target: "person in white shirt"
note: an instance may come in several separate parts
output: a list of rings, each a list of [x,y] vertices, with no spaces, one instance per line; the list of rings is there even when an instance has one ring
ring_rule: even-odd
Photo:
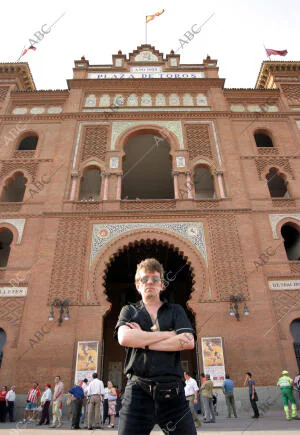
[[[8,409],[9,414],[9,418],[10,422],[14,422],[14,404],[16,397],[16,392],[15,394],[16,386],[12,386],[10,390],[7,393],[5,397],[6,403],[6,405]]]
[[[198,404],[198,396],[199,388],[197,384],[196,380],[191,377],[189,372],[185,371],[187,372],[184,372],[184,377],[186,381],[185,384],[185,396],[189,403],[189,407],[196,427],[200,427],[202,425],[201,424],[197,416],[195,411],[194,404]]]
[[[58,428],[62,426],[63,424],[62,420],[62,416],[60,412],[60,405],[61,405],[64,392],[64,384],[61,380],[61,378],[59,375],[55,377],[55,385],[53,395],[51,402],[52,406],[53,421],[51,426],[49,427],[53,428],[57,427]]]
[[[45,423],[47,426],[50,422],[49,415],[49,409],[52,398],[51,386],[50,384],[46,384],[45,386],[45,390],[42,396],[41,401],[42,411],[41,418],[38,424],[39,425],[41,425]]]
[[[88,405],[88,431],[93,429],[92,423],[93,419],[93,413],[95,412],[95,428],[101,429],[100,422],[100,407],[103,402],[104,398],[104,385],[102,381],[97,378],[97,373],[92,373],[93,380],[89,383],[87,391],[87,395],[89,400]]]

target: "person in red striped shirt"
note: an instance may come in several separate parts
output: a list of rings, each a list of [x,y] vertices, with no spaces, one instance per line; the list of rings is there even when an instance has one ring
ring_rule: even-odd
[[[38,387],[38,383],[34,382],[31,389],[28,392],[26,400],[26,404],[24,412],[24,418],[23,423],[26,423],[28,412],[30,416],[30,421],[34,421],[33,418],[34,410],[36,409],[37,405],[38,399],[41,395],[41,393]]]

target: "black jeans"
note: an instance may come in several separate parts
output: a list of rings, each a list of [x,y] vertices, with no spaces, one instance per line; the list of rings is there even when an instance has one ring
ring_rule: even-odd
[[[122,402],[122,407],[120,415],[118,435],[149,435],[155,424],[158,424],[164,433],[168,435],[196,435],[195,425],[187,402],[185,396],[183,384],[180,385],[179,397],[165,402],[160,402],[154,401],[152,397],[135,381],[128,381]]]
[[[81,411],[82,407],[83,399],[74,399],[76,400],[72,400],[71,404],[72,416],[72,427],[79,428],[80,419],[81,415]]]
[[[41,418],[39,424],[42,425],[45,421],[45,424],[49,424],[50,420],[49,419],[49,411],[50,401],[46,401],[44,404],[42,411]]]
[[[9,418],[10,422],[13,422],[14,420],[14,401],[8,401],[8,406]]]
[[[253,398],[252,400],[252,395],[250,395],[250,401],[252,408],[254,412],[254,416],[257,417],[259,417],[259,413],[257,405],[255,400]]]

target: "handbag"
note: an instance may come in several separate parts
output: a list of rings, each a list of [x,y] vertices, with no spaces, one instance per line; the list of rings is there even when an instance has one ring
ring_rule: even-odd
[[[174,399],[179,397],[180,386],[180,382],[172,382],[174,383],[169,383],[167,384],[163,383],[159,383],[154,386],[153,389],[153,399],[159,402],[166,402]]]

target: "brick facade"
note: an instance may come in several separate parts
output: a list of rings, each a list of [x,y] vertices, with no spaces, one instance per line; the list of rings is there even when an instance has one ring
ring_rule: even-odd
[[[280,230],[284,223],[290,223],[300,231],[300,62],[263,62],[255,89],[224,89],[224,79],[219,78],[217,62],[207,57],[200,66],[180,65],[178,55],[171,53],[165,57],[153,47],[144,44],[127,57],[120,52],[114,56],[111,68],[91,64],[84,58],[75,62],[74,77],[68,81],[68,91],[37,91],[27,64],[0,64],[0,195],[17,173],[21,173],[28,180],[23,202],[0,202],[0,229],[8,228],[13,234],[8,264],[0,270],[0,287],[27,287],[27,296],[0,297],[0,327],[7,333],[0,377],[7,384],[17,383],[22,390],[35,378],[44,383],[60,373],[68,387],[74,381],[77,341],[99,341],[98,367],[107,380],[109,361],[121,362],[124,355],[110,339],[115,317],[109,317],[113,309],[113,297],[108,298],[108,277],[115,261],[130,249],[138,250],[145,245],[168,250],[187,264],[191,293],[183,303],[194,316],[198,340],[199,362],[202,372],[201,337],[222,337],[226,368],[239,387],[243,385],[245,371],[252,370],[259,385],[273,385],[282,368],[296,374],[297,366],[290,329],[291,321],[300,317],[300,289],[269,290],[269,282],[283,280],[293,282],[300,281],[300,261],[288,261]],[[164,139],[169,143],[174,183],[174,198],[120,201],[123,176],[124,147],[130,139],[143,134],[150,134]],[[80,184],[85,170],[90,166],[98,168],[101,175],[100,201],[79,201]],[[194,199],[195,189],[192,183],[195,167],[200,164],[209,167],[215,190],[215,198]],[[290,198],[271,198],[265,178],[271,168],[276,168],[287,180]],[[58,308],[54,308],[55,322],[47,321],[54,299],[69,300],[70,320],[57,325]],[[241,321],[229,316],[229,297],[242,293],[251,314],[245,317],[240,303]],[[145,72],[144,78],[120,78],[120,74],[129,74],[134,67],[157,67],[171,77],[150,78]],[[31,131],[39,137],[35,151],[17,151],[19,141]],[[272,139],[274,148],[257,148],[254,137],[256,131],[266,132]],[[259,267],[254,265],[268,248],[276,251]],[[135,62],[134,57],[146,51],[151,53],[152,61]],[[95,77],[95,73],[117,75],[106,79]],[[116,107],[115,98],[121,96],[123,104]],[[103,362],[102,338],[106,336]],[[196,72],[203,74],[197,78],[190,77]]]

